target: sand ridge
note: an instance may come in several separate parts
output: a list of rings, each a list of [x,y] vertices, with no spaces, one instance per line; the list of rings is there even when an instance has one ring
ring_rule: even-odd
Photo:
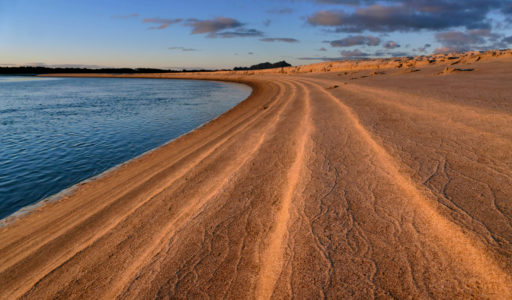
[[[351,109],[336,98],[329,94],[329,97],[338,103],[346,113],[348,117],[353,123],[356,129],[365,140],[378,158],[380,163],[384,165],[390,176],[394,177],[394,183],[402,189],[412,201],[411,205],[418,205],[419,209],[422,213],[426,214],[433,232],[438,240],[446,245],[446,249],[453,252],[453,259],[459,259],[463,261],[463,265],[471,268],[474,273],[481,272],[480,277],[484,280],[488,280],[485,286],[490,288],[487,293],[500,295],[506,298],[512,297],[511,291],[506,286],[512,281],[511,277],[497,266],[492,259],[489,259],[483,249],[479,249],[479,245],[474,245],[475,242],[465,236],[463,232],[448,220],[439,214],[431,205],[426,196],[417,188],[415,183],[401,174],[393,158],[387,153],[385,149],[378,144],[361,124],[358,118]],[[327,93],[324,89],[322,93]],[[319,89],[321,87],[315,84]]]
[[[506,50],[400,60],[404,67],[396,68],[397,61],[377,61],[326,63],[275,71],[189,74],[143,74],[136,77],[211,79],[246,83],[254,89],[247,100],[208,124],[75,189],[71,194],[41,207],[0,229],[0,299],[147,298],[356,298],[511,298],[512,288],[512,152],[511,55]],[[474,71],[444,71],[447,65]]]

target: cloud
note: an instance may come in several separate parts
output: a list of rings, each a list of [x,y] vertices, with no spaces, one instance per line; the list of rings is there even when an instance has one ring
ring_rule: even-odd
[[[156,29],[161,30],[166,28],[171,25],[182,22],[183,20],[180,18],[175,19],[157,18],[146,18],[142,20],[145,23],[154,23],[159,25],[157,26],[152,26],[148,28],[151,29]]]
[[[364,45],[371,46],[376,46],[380,44],[380,39],[377,37],[371,36],[367,36],[357,35],[355,36],[351,36],[338,40],[331,41],[330,44],[333,47],[347,47]]]
[[[376,32],[407,31],[430,30],[444,30],[456,27],[463,27],[467,29],[482,28],[490,28],[491,22],[487,16],[490,11],[497,10],[504,14],[508,13],[507,0],[404,0],[358,1],[317,0],[317,2],[336,4],[349,4],[358,5],[354,10],[326,10],[318,11],[306,19],[311,25],[333,27],[336,32],[361,32],[366,30]]]
[[[340,52],[343,58],[363,58],[369,56],[369,54],[361,51],[358,49],[354,49],[356,50],[352,50],[342,51]]]
[[[512,17],[512,3],[509,3],[505,5],[501,10],[503,14],[508,15],[509,18]]]
[[[263,25],[266,27],[268,27],[271,23],[272,21],[269,19],[265,19],[267,20],[263,21]]]
[[[248,55],[253,55],[255,53],[251,52],[248,52]]]
[[[273,9],[267,10],[267,13],[272,14],[290,14],[294,11],[293,10],[292,8],[281,8],[279,9]]]
[[[240,28],[242,29],[237,29],[233,31],[226,31],[213,34],[209,34],[208,37],[213,37],[230,38],[251,37],[259,37],[263,36],[263,32],[255,29],[246,29]]]
[[[279,42],[292,43],[296,43],[300,42],[296,39],[292,38],[263,38],[259,40],[263,42]]]
[[[410,53],[404,52],[392,52],[380,50],[375,51],[370,53],[362,51],[358,49],[353,50],[340,51],[341,57],[301,57],[296,59],[302,60],[313,61],[327,61],[348,60],[367,59],[371,57],[395,57],[410,56]]]
[[[187,48],[179,46],[175,46],[173,47],[168,47],[169,50],[180,50],[184,52],[198,51],[196,50],[198,49],[191,48]]]
[[[504,43],[511,44],[512,44],[512,36],[508,36],[508,37],[503,38],[502,42]]]
[[[478,35],[471,34],[458,31],[452,31],[448,32],[435,33],[437,34],[435,36],[437,41],[441,43],[443,46],[455,48],[464,48],[470,45],[477,44],[481,44],[485,42],[484,38]]]
[[[399,48],[400,46],[400,45],[393,41],[389,41],[387,42],[382,46],[387,49],[392,49]]]
[[[364,1],[358,0],[314,0],[314,2],[322,4],[327,4],[346,5],[352,5],[352,6],[364,4],[372,4],[376,2],[376,0],[362,0]]]
[[[228,29],[238,28],[243,26],[244,24],[235,19],[223,17],[218,17],[211,20],[205,20],[191,19],[187,20],[186,25],[192,27],[192,34],[215,34],[220,31]]]
[[[316,50],[320,51],[325,52],[328,50],[326,48],[322,47]]]
[[[244,24],[237,20],[232,18],[222,17],[217,17],[217,18],[208,20],[188,19],[185,25],[193,28],[191,34],[206,34],[210,38],[215,38],[219,37],[224,38],[249,37],[259,37],[263,36],[263,32],[255,29],[249,29],[243,28]]]
[[[112,19],[126,19],[135,18],[139,17],[139,14],[135,13],[131,13],[133,14],[125,15],[119,15],[111,16]]]
[[[319,11],[314,14],[314,15],[307,18],[308,23],[313,24],[311,25],[326,26],[339,26],[343,24],[345,19],[348,17],[343,11]]]
[[[423,52],[423,53],[427,51],[427,49],[431,47],[431,44],[427,43],[422,47],[416,48],[411,49],[413,50],[411,51],[418,52]]]
[[[434,51],[435,53],[458,52],[473,50],[485,50],[499,48],[505,48],[506,44],[502,35],[496,34],[487,29],[473,29],[475,30],[459,31],[440,32],[435,34],[435,39],[442,45]]]

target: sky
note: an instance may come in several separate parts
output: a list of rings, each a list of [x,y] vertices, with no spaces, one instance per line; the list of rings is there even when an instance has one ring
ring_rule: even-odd
[[[146,67],[170,69],[229,68],[284,60],[296,66],[322,61],[384,57],[426,55],[433,53],[474,50],[501,49],[512,47],[512,0],[238,0],[90,0],[84,1],[62,0],[0,0],[0,66],[32,65],[100,67]]]

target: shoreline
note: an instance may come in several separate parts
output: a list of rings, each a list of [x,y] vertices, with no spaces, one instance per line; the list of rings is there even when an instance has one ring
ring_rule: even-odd
[[[438,64],[381,70],[355,69],[349,72],[307,72],[299,74],[279,74],[279,70],[248,74],[146,75],[182,79],[231,80],[250,85],[254,90],[248,98],[214,120],[80,187],[73,192],[0,229],[0,298],[161,298],[165,297],[284,298],[343,298],[358,297],[431,298],[512,297],[512,209],[510,205],[512,169],[512,106],[509,100],[512,58],[507,55],[467,61],[462,57]]]
[[[35,210],[43,208],[46,204],[61,200],[64,197],[71,196],[74,191],[83,185],[96,180],[119,168],[152,152],[161,147],[167,146],[169,143],[197,130],[209,123],[214,121],[237,106],[244,101],[251,97],[253,88],[248,84],[243,84],[238,82],[218,80],[205,80],[208,81],[218,81],[230,84],[241,84],[251,88],[251,94],[236,105],[208,122],[202,124],[188,132],[174,138],[157,147],[148,150],[126,161],[113,166],[102,172],[80,181],[54,194],[37,201],[37,202],[24,206],[4,218],[0,218],[0,229],[31,213]],[[94,76],[97,74],[92,74],[92,76],[81,76],[77,74],[55,74],[58,76],[54,76],[52,75],[32,75],[29,77],[59,78],[61,77],[88,78],[123,78],[146,79],[156,79],[179,80],[189,80],[185,78],[162,78],[140,77],[116,77]],[[204,80],[202,79],[189,79],[192,80]]]

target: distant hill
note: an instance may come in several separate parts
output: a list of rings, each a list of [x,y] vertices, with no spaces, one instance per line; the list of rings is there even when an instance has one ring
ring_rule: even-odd
[[[243,70],[257,70],[268,69],[277,68],[288,67],[292,65],[290,64],[285,61],[279,61],[281,62],[271,63],[267,62],[258,64],[257,65],[253,65],[250,67],[236,67],[232,70],[238,71]]]

